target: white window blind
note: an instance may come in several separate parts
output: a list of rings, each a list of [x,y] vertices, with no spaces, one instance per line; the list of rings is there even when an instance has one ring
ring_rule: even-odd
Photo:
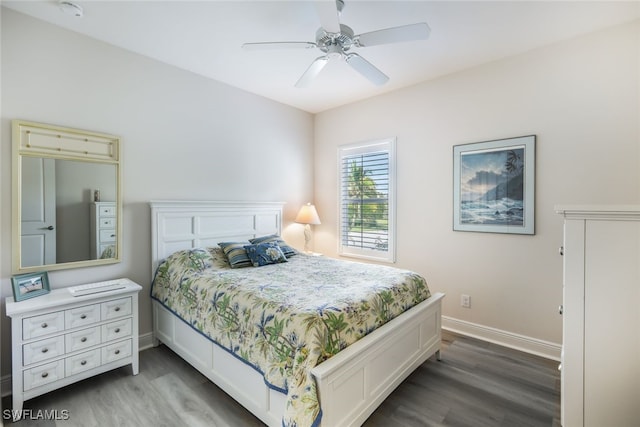
[[[394,176],[395,170],[395,138],[386,140],[355,144],[340,147],[339,154],[340,186],[340,246],[339,251],[341,255],[361,257],[391,262],[395,262],[395,228],[394,224],[395,200]]]

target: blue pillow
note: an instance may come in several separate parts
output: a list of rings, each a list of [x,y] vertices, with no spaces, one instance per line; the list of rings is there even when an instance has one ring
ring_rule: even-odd
[[[286,244],[286,243],[279,235],[276,234],[254,238],[248,240],[252,244],[256,244],[269,242],[273,242],[277,244],[287,258],[296,255],[298,252],[293,248]]]
[[[287,259],[278,244],[274,242],[266,242],[257,244],[244,246],[247,254],[250,259],[253,266],[256,267],[279,263],[287,262]]]
[[[252,265],[252,263],[248,256],[246,251],[244,247],[248,242],[221,242],[217,244],[222,248],[222,249],[231,267],[234,268],[248,267]]]

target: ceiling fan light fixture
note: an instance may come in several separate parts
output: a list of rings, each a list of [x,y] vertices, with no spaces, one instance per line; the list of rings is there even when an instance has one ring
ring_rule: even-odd
[[[312,81],[330,60],[337,59],[345,60],[348,65],[375,85],[381,86],[389,81],[389,77],[375,66],[356,53],[351,52],[352,48],[391,44],[419,40],[424,40],[428,38],[430,33],[430,27],[424,22],[393,27],[357,34],[348,26],[339,22],[339,16],[344,6],[344,0],[318,0],[313,2],[321,22],[321,27],[317,29],[315,42],[256,42],[243,44],[244,49],[265,49],[281,47],[315,47],[325,54],[315,59],[294,86],[301,88],[309,86]]]
[[[77,4],[67,0],[61,0],[58,4],[60,9],[64,14],[77,17],[83,17],[83,8]]]
[[[335,58],[342,58],[344,55],[342,48],[338,45],[332,45],[327,47],[326,57],[330,59]]]

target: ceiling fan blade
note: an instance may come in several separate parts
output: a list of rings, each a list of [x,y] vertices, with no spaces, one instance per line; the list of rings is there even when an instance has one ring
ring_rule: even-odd
[[[316,43],[310,42],[253,42],[251,43],[244,43],[242,46],[243,49],[248,50],[262,50],[285,49],[308,49],[317,47]]]
[[[369,32],[358,35],[355,38],[358,46],[371,46],[384,44],[427,39],[430,34],[430,27],[425,23],[417,23]]]
[[[336,0],[318,0],[314,2],[318,16],[319,16],[322,28],[329,33],[340,33],[339,13]]]
[[[294,86],[299,88],[308,87],[328,62],[330,58],[323,56],[315,59],[314,61],[307,69]]]
[[[373,83],[379,86],[384,84],[390,79],[384,73],[363,58],[359,55],[355,53],[351,53],[346,56],[346,62],[357,71]]]

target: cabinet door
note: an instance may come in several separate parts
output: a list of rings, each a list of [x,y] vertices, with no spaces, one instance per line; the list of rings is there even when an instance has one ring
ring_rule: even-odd
[[[566,220],[565,225],[564,255],[563,302],[563,339],[561,385],[561,403],[562,425],[568,427],[584,425],[583,412],[583,374],[584,310],[584,240],[585,220]]]
[[[584,408],[585,426],[626,426],[637,425],[640,418],[640,305],[640,221],[597,221],[587,221],[585,247],[584,386]]]

